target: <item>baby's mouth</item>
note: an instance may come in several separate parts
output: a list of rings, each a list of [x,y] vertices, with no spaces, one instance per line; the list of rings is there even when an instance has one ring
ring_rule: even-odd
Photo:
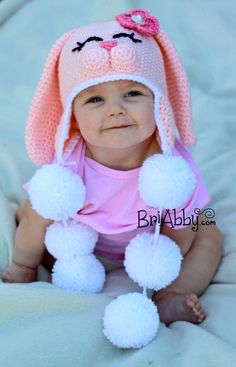
[[[119,126],[114,126],[107,129],[122,129],[132,126],[130,125],[117,125]]]
[[[112,128],[114,129],[119,129],[128,127],[131,125],[123,125],[121,126],[116,126]]]

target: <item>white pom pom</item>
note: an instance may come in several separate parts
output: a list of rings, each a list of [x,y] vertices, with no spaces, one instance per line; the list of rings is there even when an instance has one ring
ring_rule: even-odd
[[[160,154],[156,154],[151,156],[145,160],[140,170],[139,183],[139,192],[145,203],[155,208],[170,209],[177,208],[184,204],[189,198],[193,191],[196,184],[196,177],[190,165],[180,156],[171,156]]]
[[[131,240],[125,251],[125,258],[124,265],[129,276],[142,287],[146,287],[150,289],[158,290],[164,288],[177,278],[179,274],[181,266],[182,256],[179,247],[170,239],[166,236],[160,234],[158,238],[158,243],[154,245],[154,234],[148,233],[141,233]]]
[[[85,255],[73,260],[68,261],[60,260],[56,261],[52,270],[52,283],[58,286],[72,291],[89,292],[96,293],[101,291],[103,287],[105,279],[105,271],[103,265],[98,261],[94,255]]]
[[[104,334],[112,344],[121,348],[139,348],[144,346],[151,342],[156,335],[159,325],[159,317],[156,306],[154,304],[150,299],[139,293],[129,293],[118,297],[107,306],[106,306],[103,320],[104,326]]]
[[[83,207],[85,199],[85,187],[79,175],[75,174],[68,168],[63,167],[59,164],[48,164],[43,166],[38,170],[36,172],[30,182],[28,191],[31,203],[36,212],[45,218],[57,221],[64,220],[70,217],[74,217],[78,210],[79,210]]]
[[[56,259],[63,260],[72,260],[77,257],[83,255],[88,255],[92,253],[94,249],[96,242],[98,238],[98,233],[87,225],[71,220],[66,226],[61,222],[55,222],[48,227],[46,231],[45,240],[45,244],[48,250]]]

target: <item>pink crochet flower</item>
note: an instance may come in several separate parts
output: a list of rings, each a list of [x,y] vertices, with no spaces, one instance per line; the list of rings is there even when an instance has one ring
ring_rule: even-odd
[[[159,23],[157,19],[153,16],[150,15],[149,12],[141,9],[133,9],[131,11],[117,15],[115,18],[120,24],[121,25],[126,28],[135,30],[140,33],[146,35],[155,35],[157,32],[159,28]]]

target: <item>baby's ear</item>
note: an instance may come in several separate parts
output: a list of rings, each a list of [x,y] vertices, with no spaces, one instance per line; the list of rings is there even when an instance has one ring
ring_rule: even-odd
[[[60,37],[54,44],[49,52],[31,105],[26,125],[26,131],[25,135],[27,152],[30,158],[34,163],[39,165],[49,163],[52,161],[55,151],[54,147],[56,130],[62,114],[63,110],[61,102],[58,77],[58,63],[61,52],[65,44],[73,32],[73,29]]]
[[[175,124],[180,134],[180,138],[184,145],[188,146],[192,146],[195,142],[195,136],[192,125],[191,97],[190,92],[187,76],[185,70],[174,46],[163,30],[160,28],[154,38],[160,48],[162,55],[164,63],[168,93],[168,98],[170,102],[171,107],[173,111]],[[169,139],[173,139],[170,136]]]

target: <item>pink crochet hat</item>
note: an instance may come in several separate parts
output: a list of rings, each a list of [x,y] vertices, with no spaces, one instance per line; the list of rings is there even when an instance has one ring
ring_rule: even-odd
[[[34,97],[31,106],[26,127],[26,146],[30,159],[36,164],[44,164],[52,162],[55,156],[60,162],[63,158],[63,154],[70,143],[78,137],[79,132],[72,115],[72,103],[76,95],[87,87],[108,81],[117,80],[134,80],[147,86],[154,94],[154,113],[163,152],[167,152],[171,150],[175,136],[175,126],[178,131],[183,145],[192,146],[196,140],[192,129],[191,104],[188,82],[184,69],[173,45],[159,25],[158,21],[146,11],[139,9],[135,9],[126,13],[119,14],[113,21],[94,23],[70,31],[61,36],[55,43],[49,53]]]

